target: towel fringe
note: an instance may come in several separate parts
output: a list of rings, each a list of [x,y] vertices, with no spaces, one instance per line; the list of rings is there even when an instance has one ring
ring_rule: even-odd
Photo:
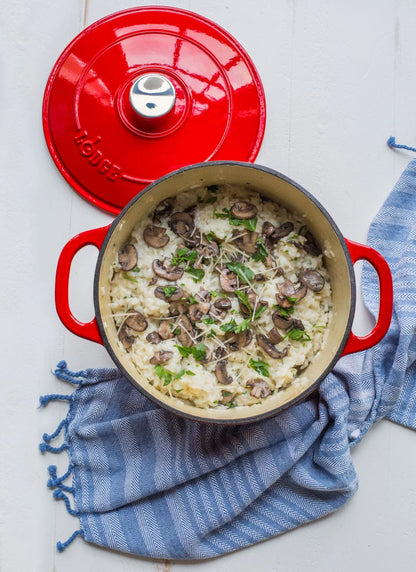
[[[70,383],[74,385],[78,385],[82,384],[83,380],[81,379],[73,379],[76,378],[84,378],[87,374],[85,370],[77,372],[73,372],[67,369],[67,363],[63,360],[57,364],[57,368],[53,372],[55,376],[62,380],[68,381]]]
[[[41,436],[43,441],[39,445],[39,450],[42,452],[60,453],[65,450],[69,450],[68,431],[73,394],[66,395],[60,394],[50,394],[39,397],[40,407],[44,407],[52,401],[67,401],[69,406],[66,417],[60,422],[54,432],[50,433],[45,433]],[[52,497],[56,500],[63,500],[65,504],[67,512],[73,516],[79,517],[80,513],[71,506],[70,500],[66,493],[75,494],[75,487],[64,484],[64,481],[72,475],[74,470],[74,464],[69,462],[67,471],[58,477],[56,465],[48,465],[49,478],[46,483],[49,488],[54,489]],[[78,386],[83,385],[86,372],[72,372],[67,369],[65,361],[61,361],[54,372],[55,376],[62,380],[69,382],[73,385]],[[63,552],[69,546],[78,535],[84,538],[84,531],[80,529],[74,532],[65,542],[57,542],[56,546],[58,551]],[[49,443],[64,432],[64,441],[60,446],[54,447]]]
[[[416,148],[414,147],[406,146],[408,145],[397,144],[394,136],[390,136],[388,140],[387,139],[387,144],[390,148],[394,148],[407,150],[409,151],[416,152]]]
[[[56,545],[57,547],[58,552],[63,552],[74,540],[77,536],[82,536],[80,537],[84,538],[84,533],[81,529],[76,531],[66,540],[66,541],[62,543],[58,541]]]

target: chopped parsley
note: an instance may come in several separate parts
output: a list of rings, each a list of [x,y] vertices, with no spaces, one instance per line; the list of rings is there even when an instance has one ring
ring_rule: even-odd
[[[257,262],[260,261],[264,263],[269,255],[269,254],[262,239],[260,238],[256,240],[256,252],[251,255],[252,259]]]
[[[204,270],[191,267],[188,267],[185,271],[189,274],[193,276],[194,283],[195,282],[197,282],[201,281],[205,274]]]
[[[185,247],[177,250],[176,254],[172,254],[171,259],[171,264],[175,266],[179,264],[184,262],[188,262],[192,264],[195,263],[198,257],[198,254],[196,250],[191,250]]]
[[[206,356],[207,348],[203,342],[191,347],[175,345],[182,357],[188,357],[192,355],[196,361],[202,361]]]
[[[214,212],[213,214],[214,218],[228,219],[230,225],[237,226],[244,226],[247,230],[251,231],[255,231],[257,224],[257,216],[250,219],[237,219],[231,214],[230,209],[224,208],[222,209],[222,213],[218,213],[214,207]]]
[[[269,377],[269,373],[268,369],[270,366],[269,364],[260,359],[256,360],[252,358],[249,361],[249,366],[258,373],[266,377]]]
[[[165,386],[171,383],[173,377],[173,373],[165,368],[161,365],[156,365],[154,369],[156,374],[160,379],[164,381],[163,385]]]
[[[162,287],[164,293],[167,298],[171,297],[177,290],[177,287],[175,286],[164,286],[166,287]]]
[[[212,241],[215,235],[215,233],[211,231],[207,234],[206,235],[206,240],[207,238],[208,242],[211,242]]]
[[[203,317],[202,322],[208,325],[215,323],[215,320],[212,318],[204,318]]]
[[[235,263],[229,262],[231,263],[227,263],[227,267],[230,271],[235,273],[240,279],[240,280],[246,284],[250,284],[250,281],[254,278],[254,274],[252,270],[246,266],[238,262],[233,262]]]
[[[229,322],[220,326],[220,329],[226,333],[230,333],[230,332],[238,334],[247,330],[250,322],[250,318],[244,320],[239,324],[237,324],[233,318],[230,322]]]
[[[288,333],[284,338],[288,337],[293,340],[302,342],[311,341],[309,334],[307,334],[304,330],[293,328]]]

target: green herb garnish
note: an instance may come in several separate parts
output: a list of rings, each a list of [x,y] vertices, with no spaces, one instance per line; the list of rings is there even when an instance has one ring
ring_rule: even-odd
[[[138,280],[124,273],[123,272],[123,277],[128,280],[135,283],[138,283]]]
[[[222,209],[223,213],[218,213],[214,207],[214,212],[213,214],[214,218],[228,219],[230,225],[237,226],[244,226],[247,230],[252,231],[256,230],[257,220],[257,216],[250,219],[237,219],[231,214],[230,209],[224,208]]]
[[[185,271],[194,277],[193,279],[196,283],[200,281],[201,281],[205,274],[204,270],[191,267],[188,267]]]
[[[208,325],[215,323],[215,320],[212,318],[205,318],[201,320],[203,321],[202,322]]]
[[[287,336],[288,337],[293,340],[302,342],[311,341],[309,334],[303,330],[292,328],[285,337],[284,340]]]
[[[177,287],[175,286],[164,286],[166,287],[162,287],[164,293],[167,298],[171,297],[177,290]]]
[[[248,295],[244,292],[236,289],[235,293],[240,302],[246,307],[248,311],[250,316],[252,315],[252,310],[249,299]]]
[[[212,241],[215,235],[215,233],[211,231],[207,234],[206,235],[206,240],[207,238],[208,242],[211,242]]]
[[[250,268],[238,262],[231,263],[231,262],[227,264],[227,268],[231,271],[235,273],[244,283],[249,284],[252,279],[253,279],[254,275],[253,271]]]
[[[192,264],[197,260],[198,254],[196,250],[191,250],[185,247],[177,250],[175,255],[172,253],[171,260],[171,264],[176,266],[177,265],[184,262],[188,262]]]
[[[171,371],[168,370],[161,365],[156,365],[154,369],[156,374],[160,379],[164,381],[163,385],[165,386],[171,383],[173,375]]]
[[[252,357],[249,361],[249,366],[253,369],[258,373],[266,377],[269,377],[269,373],[268,369],[270,365],[262,360],[261,359],[255,360]]]
[[[269,254],[262,239],[260,239],[260,238],[256,240],[256,252],[251,255],[252,259],[258,262],[258,261],[265,262]]]
[[[200,343],[195,346],[190,347],[175,345],[182,357],[188,357],[192,354],[196,361],[200,361],[204,359],[206,355],[207,349],[204,343]]]

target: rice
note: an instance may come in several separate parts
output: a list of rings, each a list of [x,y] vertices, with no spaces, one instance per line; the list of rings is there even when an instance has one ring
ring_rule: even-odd
[[[255,192],[229,185],[221,185],[190,190],[176,197],[171,214],[161,208],[136,224],[128,241],[138,254],[137,264],[126,271],[119,256],[114,262],[111,283],[111,308],[119,336],[119,344],[128,355],[140,375],[161,392],[203,409],[212,408],[246,407],[263,402],[295,381],[324,345],[332,309],[330,281],[323,260],[323,256],[301,218]],[[154,266],[155,259],[169,268],[180,268],[184,272],[178,279],[168,280],[157,275]],[[184,213],[187,209],[195,226],[191,229],[173,225],[172,213]],[[166,244],[162,247],[151,246],[144,239],[144,233],[157,227]],[[255,216],[244,218],[235,217],[236,204],[252,208]],[[127,327],[128,317],[141,316],[144,330]],[[230,276],[236,286],[232,292],[223,292],[221,280]],[[221,312],[215,305],[220,300],[229,300],[230,308]],[[181,300],[172,303],[168,298],[181,287]],[[163,323],[168,339],[160,338],[158,333]],[[307,286],[307,279],[318,280],[318,286]],[[183,331],[189,343],[181,343],[178,338]],[[154,344],[148,341],[149,334],[153,335]],[[154,296],[157,287],[162,297]],[[274,344],[270,341],[274,327]],[[291,229],[285,235],[282,229]],[[288,289],[293,295],[284,295]],[[280,317],[287,325],[282,327]],[[207,247],[202,251],[201,242]]]

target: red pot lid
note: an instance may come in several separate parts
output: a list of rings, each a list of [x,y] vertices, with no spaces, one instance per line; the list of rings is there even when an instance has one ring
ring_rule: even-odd
[[[112,213],[117,213],[139,192],[151,182],[171,171],[189,164],[219,159],[254,161],[260,148],[265,126],[265,101],[263,87],[253,63],[237,41],[216,24],[194,13],[174,8],[143,7],[115,13],[89,26],[71,42],[59,58],[51,73],[46,87],[43,105],[43,125],[48,148],[61,173],[77,192],[96,205]]]

